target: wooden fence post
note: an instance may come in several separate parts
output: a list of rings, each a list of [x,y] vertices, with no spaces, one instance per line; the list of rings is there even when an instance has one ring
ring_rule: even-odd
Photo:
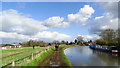
[[[35,54],[35,58],[37,58],[37,51]]]
[[[12,66],[15,66],[15,61],[12,61]]]
[[[33,57],[34,57],[32,52],[32,59],[33,61]]]

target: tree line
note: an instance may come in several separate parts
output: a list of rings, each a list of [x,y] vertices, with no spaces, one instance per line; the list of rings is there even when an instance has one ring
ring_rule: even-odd
[[[50,43],[47,43],[43,41],[38,41],[34,40],[30,40],[22,43],[20,44],[24,47],[29,47],[36,46],[45,47],[51,45]]]
[[[120,41],[119,36],[119,30],[107,29],[98,34],[100,38],[100,39],[95,40],[94,42],[97,44],[102,45],[115,46],[119,46],[119,39]]]

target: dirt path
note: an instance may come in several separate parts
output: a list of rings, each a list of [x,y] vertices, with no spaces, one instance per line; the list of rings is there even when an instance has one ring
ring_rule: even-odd
[[[63,48],[59,48],[57,51],[53,51],[53,53],[49,55],[44,59],[40,62],[43,62],[37,66],[37,68],[46,66],[51,67],[55,67],[62,66],[62,63],[60,59],[60,50]]]

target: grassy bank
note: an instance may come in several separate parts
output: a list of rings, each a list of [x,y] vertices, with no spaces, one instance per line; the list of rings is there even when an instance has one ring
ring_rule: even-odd
[[[64,49],[66,48],[62,48],[60,52],[60,56],[62,56],[60,58],[62,63],[64,63],[61,65],[66,66],[70,66],[71,68],[72,65],[68,58],[67,57],[64,53]]]
[[[54,49],[55,48],[50,48],[52,49],[45,51],[47,52],[44,52],[38,57],[30,62],[26,64],[20,65],[22,66],[29,66],[33,68],[32,66],[37,66],[40,62],[41,61],[47,56],[47,55],[52,53]],[[41,63],[42,63],[43,62],[41,62]],[[25,68],[26,67],[24,67],[24,68]]]
[[[63,66],[65,66],[69,68],[73,68],[71,62],[70,61],[64,53],[64,51],[66,48],[78,46],[80,45],[70,45],[66,46],[68,45],[62,45],[64,46],[59,46],[62,48],[60,52],[60,56],[62,57],[60,57],[62,64],[63,62]]]

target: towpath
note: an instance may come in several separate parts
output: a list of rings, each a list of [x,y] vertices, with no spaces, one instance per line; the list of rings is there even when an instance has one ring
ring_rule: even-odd
[[[56,67],[63,66],[63,64],[60,59],[60,52],[62,48],[60,47],[57,51],[55,50],[54,49],[53,53],[47,56],[41,61],[43,63],[40,63],[37,67],[37,68],[41,68],[46,66],[51,67]]]

